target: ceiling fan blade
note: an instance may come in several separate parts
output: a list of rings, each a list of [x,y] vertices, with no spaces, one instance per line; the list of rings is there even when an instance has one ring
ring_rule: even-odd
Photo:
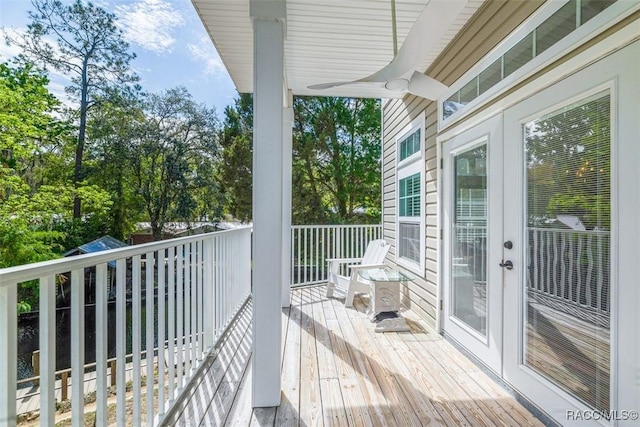
[[[428,55],[431,50],[437,45],[466,5],[469,0],[430,0],[410,30],[397,54],[386,68],[392,77],[398,77],[410,71],[414,71]]]
[[[393,80],[407,79],[416,70],[450,27],[468,2],[468,0],[430,0],[425,7],[410,30],[398,52],[391,62],[378,71],[366,77],[352,82],[340,82],[321,84],[309,86],[310,89],[322,90],[354,83],[374,83],[385,84]],[[424,78],[417,77],[414,86],[418,96],[424,96],[421,94],[429,94],[426,98],[430,99],[442,91],[442,87],[438,87],[434,79],[429,85]]]
[[[360,80],[344,82],[336,82],[319,84],[308,86],[309,89],[320,90],[330,89],[333,88],[350,85],[365,85],[377,87],[383,87],[385,82],[372,82],[362,79]]]
[[[417,71],[414,71],[408,85],[408,92],[426,99],[435,100],[439,98],[449,87],[436,80]]]
[[[309,89],[319,90],[323,90],[332,88],[346,85],[356,83],[353,81],[349,82],[336,82],[319,84],[308,86]]]

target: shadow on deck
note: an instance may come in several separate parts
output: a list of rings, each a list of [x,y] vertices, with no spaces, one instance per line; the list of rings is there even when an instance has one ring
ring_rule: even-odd
[[[213,426],[223,425],[296,426],[384,426],[459,425],[478,426],[510,425],[529,426],[543,425],[512,397],[449,343],[423,323],[410,311],[403,312],[411,328],[411,332],[376,334],[365,313],[368,298],[356,299],[355,309],[346,309],[340,300],[326,298],[324,285],[292,290],[292,307],[283,310],[282,332],[283,336],[282,397],[281,406],[251,410],[251,303],[248,304],[221,345],[216,355],[196,377],[187,390],[187,396],[164,425]]]

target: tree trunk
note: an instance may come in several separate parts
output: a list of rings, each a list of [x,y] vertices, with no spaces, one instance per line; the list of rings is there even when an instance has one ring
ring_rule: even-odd
[[[77,193],[77,189],[83,178],[83,156],[86,134],[86,127],[88,104],[88,92],[87,69],[87,62],[85,58],[83,65],[81,80],[81,88],[80,119],[78,135],[76,147],[74,175],[74,188],[76,189],[76,193],[74,197],[73,218],[76,219],[81,219],[81,201]]]

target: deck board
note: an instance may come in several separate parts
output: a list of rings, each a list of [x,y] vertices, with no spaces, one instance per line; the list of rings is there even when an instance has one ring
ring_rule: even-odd
[[[386,426],[390,425],[415,426],[429,425],[458,426],[507,426],[516,425],[543,426],[525,408],[447,341],[432,330],[410,311],[402,312],[411,327],[411,332],[376,334],[365,313],[368,299],[356,298],[354,308],[345,308],[342,300],[324,297],[325,286],[314,286],[292,290],[291,308],[283,309],[283,327],[282,401],[280,407],[251,409],[250,326],[239,323],[245,330],[234,351],[220,352],[221,358],[228,366],[217,386],[206,382],[204,377],[199,383],[207,390],[195,392],[187,404],[195,407],[182,409],[181,414],[201,416],[200,425],[255,426]],[[203,405],[208,405],[203,415]]]

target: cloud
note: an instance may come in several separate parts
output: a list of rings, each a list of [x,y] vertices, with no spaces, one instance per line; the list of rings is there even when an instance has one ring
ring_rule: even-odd
[[[204,74],[208,75],[212,75],[224,72],[225,68],[223,63],[210,40],[207,36],[203,36],[197,44],[189,44],[186,46],[191,57],[204,63],[205,65]]]
[[[118,17],[118,24],[122,29],[128,42],[137,44],[143,48],[158,53],[171,52],[172,48],[176,41],[172,30],[185,24],[185,20],[181,13],[172,6],[171,2],[160,0],[141,0],[130,4],[116,6],[116,13]]]
[[[18,46],[12,43],[10,45],[5,42],[5,34],[12,38],[18,38],[26,32],[26,28],[3,28],[0,33],[0,61],[5,61],[18,55],[23,52]]]

